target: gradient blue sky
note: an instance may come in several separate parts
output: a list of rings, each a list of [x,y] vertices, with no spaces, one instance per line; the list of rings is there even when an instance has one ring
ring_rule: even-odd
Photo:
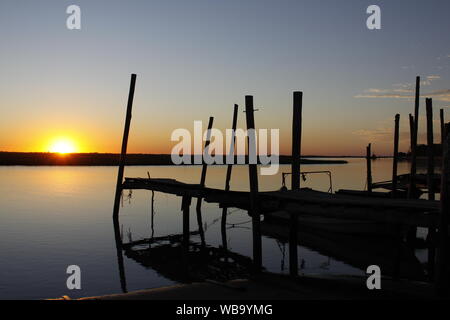
[[[394,113],[401,113],[401,149],[405,151],[409,143],[407,116],[413,109],[411,86],[417,74],[423,77],[422,93],[434,98],[436,129],[438,135],[438,108],[445,108],[449,121],[450,103],[450,1],[401,0],[379,1],[351,0],[280,1],[188,0],[179,1],[47,0],[1,0],[0,5],[0,104],[2,112],[0,119],[0,150],[15,151],[48,151],[49,142],[55,137],[64,136],[75,139],[80,151],[119,152],[130,74],[138,73],[129,152],[168,153],[174,144],[170,140],[171,131],[182,126],[191,130],[194,120],[206,120],[210,115],[215,116],[215,126],[222,130],[230,125],[233,103],[243,104],[245,94],[254,95],[255,104],[261,110],[255,114],[258,128],[279,128],[281,132],[281,153],[289,153],[292,100],[292,90],[304,91],[304,117],[303,154],[363,154],[367,142],[372,142],[375,154],[391,154]],[[82,30],[67,30],[65,9],[71,4],[80,5],[82,14]],[[366,8],[372,4],[380,5],[382,15],[382,29],[374,31],[366,29]],[[421,133],[424,133],[425,100],[421,99]],[[239,126],[245,127],[244,114],[240,113]]]

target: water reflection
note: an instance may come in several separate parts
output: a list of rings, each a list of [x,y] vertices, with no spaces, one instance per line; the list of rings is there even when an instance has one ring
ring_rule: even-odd
[[[123,246],[122,239],[122,234],[120,230],[119,222],[119,218],[113,218],[113,222],[115,241],[116,246],[117,260],[119,272],[119,275],[121,287],[122,292],[125,293],[127,292],[127,288],[124,264],[122,250]]]
[[[383,275],[394,276],[398,276],[405,278],[419,280],[425,280],[425,275],[423,266],[416,257],[413,250],[400,240],[393,238],[368,237],[329,232],[322,232],[305,228],[300,228],[298,235],[298,244],[311,249],[323,255],[328,257],[328,261],[320,266],[321,269],[328,269],[330,265],[330,258],[341,261],[360,269],[365,270],[369,265],[376,264],[383,270]],[[277,240],[283,253],[281,263],[282,270],[284,269],[285,253],[284,246],[289,240],[289,225],[263,221],[261,225],[261,230],[263,235]],[[302,257],[300,269],[304,269],[305,261]]]
[[[244,225],[251,221],[246,221],[238,223],[226,223],[226,217],[235,211],[223,207],[221,216],[203,225],[198,223],[199,229],[194,231],[190,231],[187,238],[181,234],[174,234],[155,237],[155,228],[154,224],[155,206],[154,193],[152,193],[150,218],[151,222],[151,237],[133,241],[130,231],[127,243],[123,243],[123,234],[120,230],[119,221],[114,220],[115,235],[119,273],[122,291],[127,292],[123,255],[147,269],[152,269],[165,278],[182,283],[207,280],[224,281],[248,277],[254,271],[252,259],[247,256],[233,252],[228,249],[227,229],[238,228],[249,228]],[[330,269],[332,259],[343,262],[358,269],[364,270],[370,265],[378,265],[386,276],[398,277],[419,280],[425,280],[425,274],[423,266],[414,254],[414,250],[406,245],[402,238],[393,235],[382,237],[365,236],[313,229],[301,224],[297,237],[297,242],[293,245],[300,245],[310,249],[326,257],[326,261],[320,263],[319,269],[326,270]],[[262,235],[275,240],[281,253],[280,271],[284,273],[286,262],[290,258],[286,254],[286,246],[289,242],[289,224],[278,221],[264,220],[261,226]],[[210,227],[221,221],[221,230],[222,245],[217,247],[206,243],[204,235]],[[300,271],[304,271],[307,264],[306,258],[300,255]],[[190,236],[200,236],[200,242],[191,241]],[[196,210],[197,215],[202,213],[197,201]]]

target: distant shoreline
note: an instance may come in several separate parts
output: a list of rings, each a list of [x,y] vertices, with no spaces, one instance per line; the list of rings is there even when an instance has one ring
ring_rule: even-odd
[[[0,152],[0,166],[116,166],[119,164],[120,154],[108,153],[80,153],[66,154],[50,153],[28,152]],[[127,154],[126,161],[126,166],[144,166],[142,165],[161,166],[173,165],[170,154]],[[362,158],[351,156],[336,157],[328,156],[304,156],[300,163],[305,164],[344,164],[349,163],[345,160],[337,160],[334,158]],[[280,155],[279,160],[279,164],[291,164],[291,156]],[[191,164],[182,164],[185,165],[196,165],[191,160]],[[321,159],[310,159],[312,158],[323,158]]]

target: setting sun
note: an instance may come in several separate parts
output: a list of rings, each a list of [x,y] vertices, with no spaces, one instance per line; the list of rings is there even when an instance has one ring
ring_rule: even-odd
[[[71,140],[67,139],[58,139],[53,142],[50,147],[49,151],[51,152],[64,154],[69,153],[74,153],[76,150],[75,144]]]

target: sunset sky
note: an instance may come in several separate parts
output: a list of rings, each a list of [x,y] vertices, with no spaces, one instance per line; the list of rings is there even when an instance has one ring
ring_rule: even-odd
[[[180,1],[52,0],[1,0],[0,5],[0,107],[0,151],[49,151],[56,140],[66,139],[72,141],[79,152],[119,152],[131,72],[138,75],[128,152],[145,153],[169,153],[176,143],[170,141],[171,132],[179,127],[192,130],[194,120],[203,120],[205,128],[209,116],[215,116],[215,127],[223,130],[231,125],[233,103],[238,103],[243,111],[244,95],[253,95],[256,108],[255,120],[257,128],[279,128],[281,136],[281,154],[289,154],[292,110],[292,91],[304,91],[303,134],[302,154],[341,155],[359,155],[365,152],[365,145],[372,141],[375,154],[392,154],[393,115],[401,113],[401,151],[406,151],[409,143],[408,113],[413,113],[413,85],[416,74],[422,77],[421,117],[419,142],[425,142],[425,96],[433,97],[437,140],[439,135],[438,110],[443,107],[450,122],[450,1],[374,0],[319,0],[304,1],[298,0],[184,0]],[[368,30],[366,26],[366,9],[371,3],[381,6],[382,30]],[[72,4],[80,5],[82,30],[66,29],[66,7]],[[238,125],[245,129],[245,114],[240,112]]]

